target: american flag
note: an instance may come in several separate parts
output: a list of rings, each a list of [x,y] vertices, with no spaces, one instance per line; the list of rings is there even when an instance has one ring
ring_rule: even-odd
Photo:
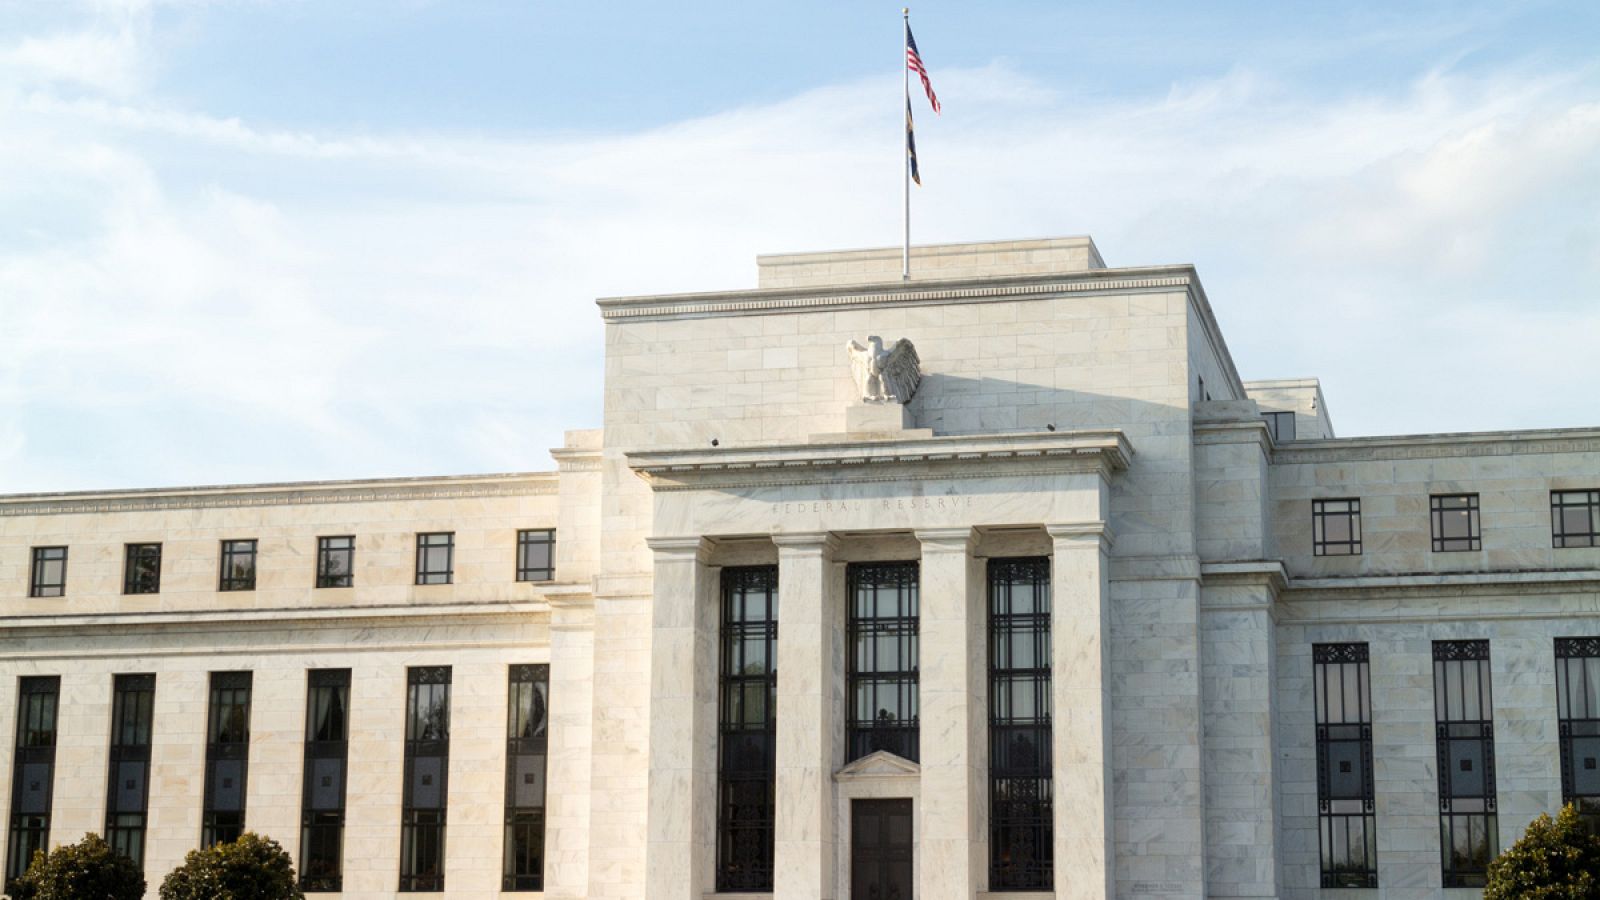
[[[914,139],[914,127],[911,107],[908,99],[906,109],[906,142],[908,158],[909,173],[912,180],[920,187],[921,184]]]
[[[924,88],[932,108],[936,114],[941,114],[941,107],[938,99],[933,89],[926,69],[920,57],[915,40],[907,23],[906,30],[907,48],[907,67],[918,75]]]

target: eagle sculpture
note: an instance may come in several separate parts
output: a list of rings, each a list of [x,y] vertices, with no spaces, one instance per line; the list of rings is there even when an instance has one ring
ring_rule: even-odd
[[[886,351],[880,336],[869,336],[867,347],[852,339],[846,345],[851,360],[852,372],[861,400],[868,403],[909,403],[921,380],[920,362],[916,350],[909,340],[902,338]]]

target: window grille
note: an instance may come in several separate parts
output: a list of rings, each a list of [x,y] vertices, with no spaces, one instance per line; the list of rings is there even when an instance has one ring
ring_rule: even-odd
[[[914,562],[854,563],[847,568],[849,611],[847,624],[849,712],[847,723],[847,762],[883,749],[913,762],[919,758],[918,697],[919,564]]]
[[[720,642],[717,850],[716,889],[720,892],[771,892],[774,878],[773,845],[774,834],[776,642],[778,622],[778,574],[775,566],[725,568],[722,573],[722,623]]]
[[[1053,794],[1051,672],[1051,588],[1049,560],[1045,558],[991,559],[988,568],[988,617],[990,781],[990,890],[1052,890],[1053,881]]]

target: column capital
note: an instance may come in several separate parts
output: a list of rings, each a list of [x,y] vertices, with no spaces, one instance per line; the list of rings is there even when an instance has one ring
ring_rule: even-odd
[[[832,532],[797,532],[775,533],[770,536],[771,541],[778,547],[780,552],[818,552],[831,556],[838,545],[838,539]]]
[[[949,528],[917,529],[913,533],[922,546],[923,552],[961,552],[970,553],[976,545],[977,535],[975,529],[968,527],[955,527]]]
[[[700,562],[707,562],[712,543],[704,536],[657,536],[646,538],[646,544],[653,552],[657,562],[672,560],[694,559]]]
[[[1081,523],[1059,523],[1046,525],[1045,529],[1049,537],[1057,544],[1080,544],[1086,546],[1096,546],[1103,552],[1109,552],[1114,545],[1115,535],[1109,524],[1102,522],[1083,522]]]

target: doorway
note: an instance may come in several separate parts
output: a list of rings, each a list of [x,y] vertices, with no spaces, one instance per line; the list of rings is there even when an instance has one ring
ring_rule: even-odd
[[[851,839],[851,900],[913,900],[913,841],[912,800],[904,799],[852,800]]]

